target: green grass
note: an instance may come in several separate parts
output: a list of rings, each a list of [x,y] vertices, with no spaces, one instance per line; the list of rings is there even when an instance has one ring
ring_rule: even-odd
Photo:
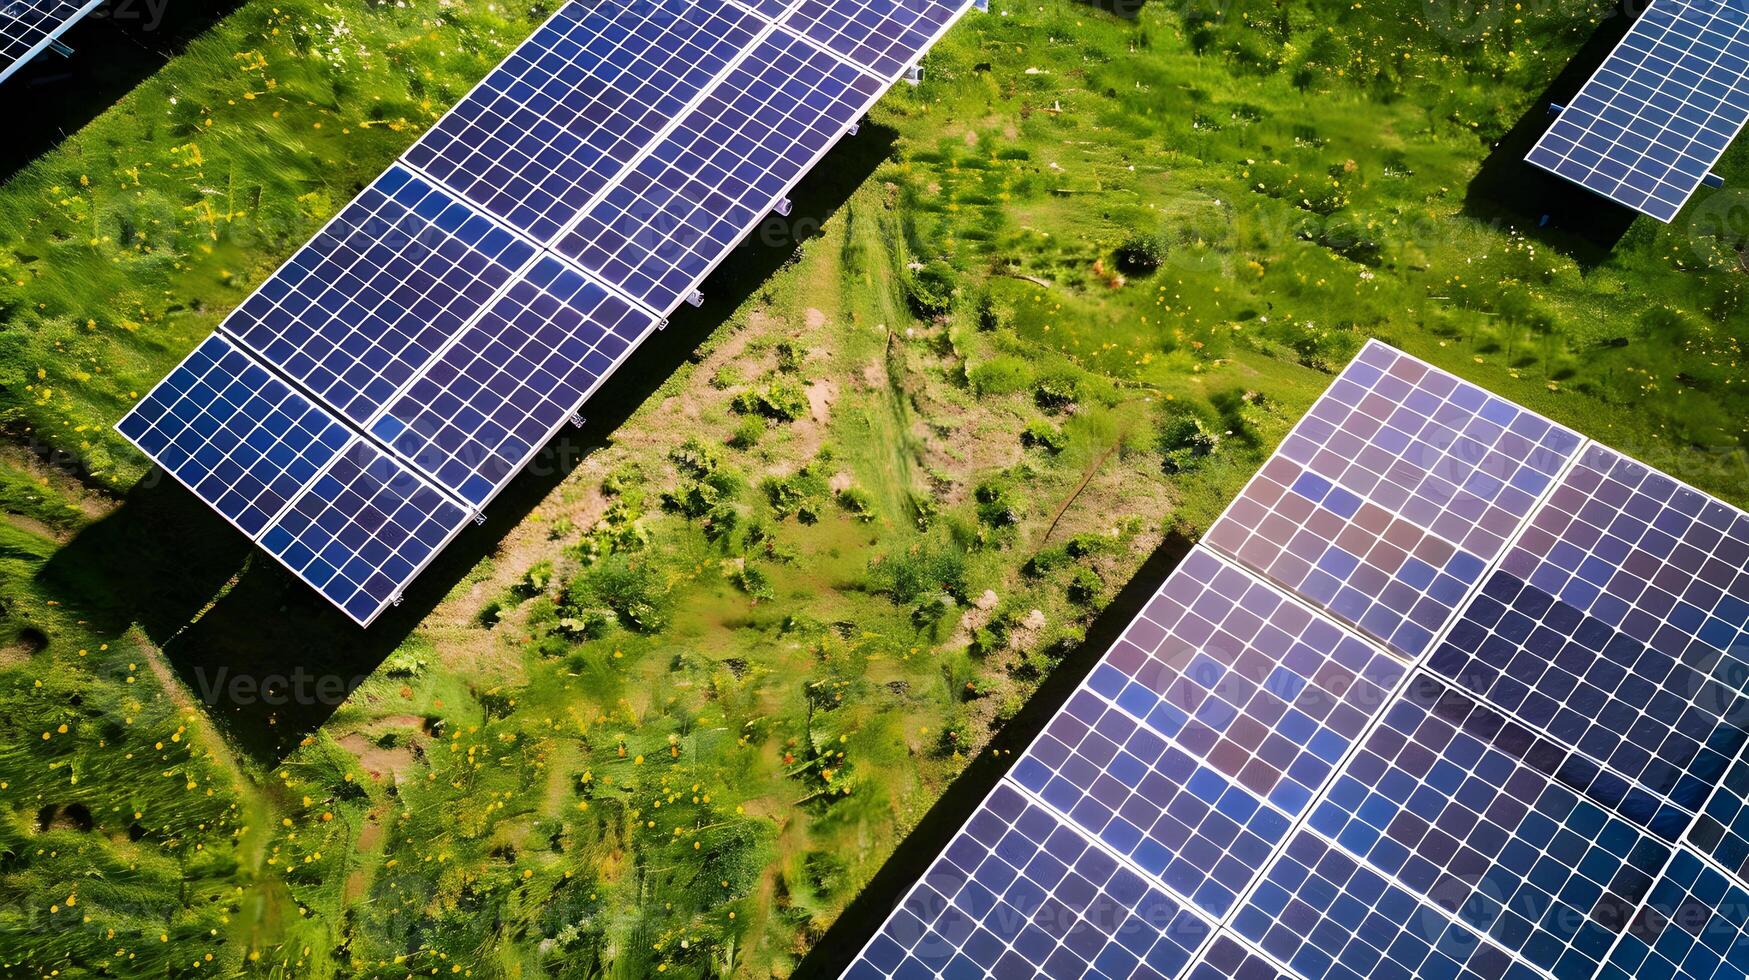
[[[932,56],[925,86],[897,89],[797,199],[824,228],[797,248],[737,257],[709,287],[728,296],[651,342],[692,353],[472,571],[433,569],[450,594],[386,655],[350,632],[318,632],[305,661],[369,676],[329,718],[203,703],[198,670],[286,670],[251,631],[284,628],[287,582],[217,521],[183,515],[154,530],[165,493],[124,494],[147,467],[108,427],[243,296],[542,17],[540,8],[247,3],[120,104],[0,188],[0,414],[12,444],[0,473],[0,967],[9,972],[317,975],[785,976],[791,972],[947,785],[1015,712],[1168,532],[1200,532],[1366,336],[1379,336],[1741,503],[1743,401],[1736,376],[1744,278],[1703,197],[1670,228],[1641,222],[1608,254],[1469,196],[1477,169],[1593,28],[1596,11],[1479,7],[1475,22],[1441,23],[1424,4],[1238,3],[1219,11],[1148,4],[1134,23],[1073,2],[998,3],[994,15],[971,15]],[[1748,178],[1749,152],[1735,148],[1722,172]]]

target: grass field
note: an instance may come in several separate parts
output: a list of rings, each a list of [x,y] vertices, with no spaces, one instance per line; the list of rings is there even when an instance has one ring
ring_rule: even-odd
[[[1382,337],[1741,504],[1743,489],[1744,196],[1708,191],[1671,227],[1639,221],[1615,242],[1518,209],[1491,188],[1500,153],[1606,12],[1512,4],[1146,3],[1131,18],[1065,0],[1007,3],[968,17],[931,57],[924,86],[899,88],[796,194],[796,216],[763,229],[707,286],[709,301],[656,336],[568,434],[366,635],[348,625],[123,444],[109,426],[263,277],[545,16],[544,6],[247,2],[119,104],[0,186],[0,512],[0,971],[24,974],[789,976],[908,831],[1066,657],[1102,608],[1171,534],[1198,534],[1366,336]],[[1721,171],[1749,181],[1749,151],[1735,147]]]

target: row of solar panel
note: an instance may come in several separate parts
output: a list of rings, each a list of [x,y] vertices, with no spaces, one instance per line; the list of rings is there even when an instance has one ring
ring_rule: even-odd
[[[741,6],[728,0],[658,0],[634,4],[566,5],[394,166],[358,196],[220,325],[240,371],[264,366],[370,447],[458,511],[477,512],[511,480],[602,383],[839,138],[965,7],[930,0],[890,6],[843,0]],[[172,377],[118,426],[135,444],[253,536],[299,495],[327,489],[321,466],[284,468],[253,449],[257,443],[286,445],[298,457],[321,454],[277,413],[234,414],[260,405],[201,402],[223,387]],[[322,578],[327,566],[289,565],[360,622],[368,624],[432,556],[376,548],[372,512],[350,514],[335,500],[329,515],[336,542],[373,569],[373,589],[348,592],[355,579]],[[175,431],[192,407],[227,423],[214,430]],[[207,457],[243,473],[217,492]],[[844,59],[865,58],[893,76],[878,77]],[[202,447],[198,455],[173,450],[190,442]]]
[[[1749,968],[1749,905],[1717,906],[1697,917],[1694,895],[1749,895],[1725,870],[1749,863],[1748,669],[1739,657],[1749,617],[1749,517],[1376,343],[1334,384],[1207,538],[1249,571],[1200,548],[1166,582],[851,969],[851,976],[969,975],[1016,954],[1042,975],[1189,975],[1204,937],[1221,928],[1202,956],[1275,975],[1261,955],[1304,976],[1701,976]],[[1087,845],[1158,891],[1171,912],[1118,951],[1068,930],[1051,945],[1036,932],[1069,927],[1058,869],[1017,840],[999,865],[964,838],[1019,805],[1049,816],[1072,847]],[[1429,598],[1438,600],[1424,637],[1400,629]],[[1601,554],[1616,571],[1604,576],[1588,560]],[[1335,621],[1387,644],[1378,649]],[[1461,586],[1439,594],[1443,573]]]
[[[50,46],[75,23],[98,6],[103,0],[11,0],[0,7],[0,81],[4,81],[32,59]]]

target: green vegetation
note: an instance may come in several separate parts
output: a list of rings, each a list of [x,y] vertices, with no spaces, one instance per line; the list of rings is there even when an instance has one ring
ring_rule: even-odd
[[[709,335],[603,445],[566,473],[476,569],[430,572],[452,590],[390,651],[338,631],[308,661],[364,680],[329,717],[242,710],[263,692],[218,679],[188,644],[228,610],[261,633],[283,629],[284,598],[253,583],[273,574],[215,517],[116,537],[153,494],[131,489],[147,467],[108,427],[252,287],[540,20],[543,6],[248,3],[112,110],[0,188],[0,422],[0,850],[0,971],[23,974],[786,976],[970,758],[1020,707],[1168,532],[1199,532],[1366,336],[1380,336],[1740,502],[1742,494],[1742,259],[1710,196],[1670,228],[1640,221],[1608,255],[1465,196],[1483,160],[1590,32],[1601,11],[1483,5],[1458,24],[1426,4],[1240,0],[1222,9],[1146,4],[1134,22],[1063,0],[969,16],[933,56],[926,85],[896,90],[802,194],[825,226],[710,312]],[[264,661],[251,634],[223,650],[232,682],[294,666]],[[1749,177],[1749,151],[1735,147],[1722,171],[1734,184]],[[176,552],[178,575],[137,574],[161,551]],[[699,340],[672,328],[639,357]],[[870,171],[839,196],[834,174]]]

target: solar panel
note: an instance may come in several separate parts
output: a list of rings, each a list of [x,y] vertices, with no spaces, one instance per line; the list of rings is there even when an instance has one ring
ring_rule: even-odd
[[[672,311],[704,279],[874,102],[886,86],[879,80],[780,30],[762,41],[696,107],[561,238],[554,248],[603,280],[658,311]]]
[[[1749,881],[1749,759],[1739,759],[1728,771],[1696,820],[1688,835],[1688,843],[1742,880]]]
[[[889,3],[870,0],[801,0],[781,22],[786,27],[891,82],[898,80],[951,26],[968,4],[941,0],[898,0]]]
[[[1370,344],[1320,399],[1207,536],[1209,543],[1410,657],[1420,656],[1579,446],[1580,436],[1383,345]]]
[[[0,81],[4,80],[49,46],[76,22],[100,4],[101,0],[8,0],[0,9]]]
[[[1749,13],[1741,4],[1716,0],[1652,0],[1621,42],[1563,110],[1526,157],[1530,163],[1667,224],[1695,192],[1749,118]]]
[[[542,256],[401,394],[371,428],[375,434],[429,476],[478,508],[494,496],[581,407],[586,399],[656,326],[654,318],[550,256]]]
[[[1362,862],[1308,831],[1295,835],[1270,867],[1244,908],[1234,918],[1231,928],[1303,977],[1336,980],[1360,980],[1377,977],[1437,977],[1470,980],[1520,980],[1542,976],[1478,933],[1455,921]]]
[[[393,166],[343,210],[220,325],[220,329],[274,366],[361,428],[536,254],[532,245],[399,166]]]
[[[1173,977],[1186,966],[1210,930],[1209,924],[1090,843],[1056,816],[1007,785],[999,785],[931,866],[845,976],[850,980],[926,976]]]
[[[767,26],[764,20],[726,0],[649,0],[635,4],[569,3],[515,51],[404,155],[407,163],[539,242],[549,241],[717,77]]]
[[[352,439],[345,427],[219,335],[210,336],[120,421],[116,428],[150,458],[253,539]]]
[[[1716,980],[1749,975],[1749,891],[1687,851],[1678,851],[1652,890],[1646,906],[1639,910],[1597,977],[1601,980]]]
[[[1670,845],[1586,793],[1598,768],[1424,675],[1412,682],[1312,814],[1307,826],[1535,965],[1559,976],[1591,975],[1669,857]],[[1689,823],[1683,813],[1666,822],[1654,814],[1653,823],[1679,836]]]
[[[1657,651],[1504,571],[1495,572],[1429,662],[1429,668],[1564,743],[1575,748],[1694,813],[1749,739],[1749,698],[1743,693],[1749,678],[1741,663],[1697,644],[1679,658]]]
[[[261,535],[260,544],[359,624],[368,625],[471,519],[470,512],[363,439],[355,440],[311,486]]]
[[[1749,516],[1602,446],[1590,446],[1502,564],[1509,573],[1670,657],[1703,659],[1722,652],[1739,659],[1749,624]]]
[[[1188,980],[1292,980],[1292,975],[1284,972],[1266,959],[1253,953],[1228,935],[1217,934],[1184,976]]]
[[[1298,578],[1258,577],[1218,551],[1194,548],[1004,778],[1000,787],[1139,879],[1212,929],[1180,976],[1335,977],[1745,976],[1749,894],[1740,878],[1749,857],[1749,758],[1745,754],[1745,677],[1734,652],[1745,631],[1740,592],[1749,586],[1749,517],[1508,404],[1374,344],[1346,370],[1223,521],[1246,520],[1247,500],[1381,566],[1403,567],[1427,538],[1476,563],[1426,620],[1413,620],[1416,605],[1390,606],[1389,583],[1346,577],[1367,602],[1348,607]],[[959,943],[948,957],[926,960],[870,944],[853,976],[987,975],[987,960],[958,961]],[[1382,604],[1427,632],[1413,655],[1388,621],[1367,618]],[[1213,543],[1269,570],[1248,536]],[[1390,518],[1352,538],[1370,505]],[[1366,632],[1351,634],[1322,608]]]

